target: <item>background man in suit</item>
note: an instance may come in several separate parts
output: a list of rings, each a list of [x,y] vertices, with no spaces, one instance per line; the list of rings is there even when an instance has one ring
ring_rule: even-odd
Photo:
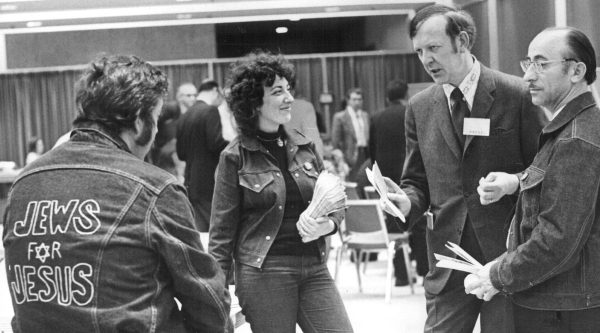
[[[176,95],[176,100],[165,104],[162,111],[157,124],[158,130],[154,145],[151,151],[151,159],[153,164],[177,176],[180,181],[183,181],[183,163],[178,159],[175,151],[176,149],[176,124],[179,117],[183,114],[196,102],[197,88],[191,83],[183,83],[178,87]]]
[[[357,170],[369,156],[368,149],[369,127],[369,115],[362,109],[363,101],[362,90],[359,88],[351,88],[347,94],[347,105],[346,109],[338,112],[334,115],[332,127],[332,145],[343,152],[345,160],[351,170],[347,180],[354,182],[356,180]]]
[[[459,245],[480,262],[487,263],[504,252],[510,213],[515,203],[514,193],[519,185],[518,173],[522,171],[531,163],[537,149],[537,138],[545,121],[542,110],[532,105],[525,83],[518,78],[491,70],[479,63],[470,52],[475,39],[475,25],[469,13],[440,5],[433,5],[420,10],[411,21],[409,30],[413,46],[425,68],[436,84],[411,98],[407,109],[405,122],[407,154],[401,182],[402,191],[390,179],[387,184],[398,193],[390,195],[399,205],[411,224],[417,221],[429,207],[435,219],[427,228],[427,236],[430,271],[425,279],[427,318],[425,325],[425,332],[471,332],[480,313],[481,332],[512,332],[514,328],[510,303],[506,297],[498,297],[485,304],[473,295],[465,294],[463,283],[466,273],[435,267],[434,253],[456,256],[444,246],[448,240]],[[500,190],[493,204],[482,206],[477,193],[478,182],[491,171],[501,171],[491,180]]]
[[[370,128],[369,149],[372,161],[377,163],[383,175],[391,179],[399,185],[403,169],[399,166],[404,164],[406,146],[404,126],[406,106],[408,101],[408,84],[403,80],[398,79],[389,82],[387,86],[387,97],[388,107],[372,116]],[[425,223],[424,219],[413,226],[410,236],[411,255],[417,262],[417,273],[424,277],[428,270],[425,235]],[[405,269],[404,257],[400,248],[394,256],[394,264],[396,280],[396,286],[408,285],[408,279]],[[389,232],[404,232],[407,228],[398,218],[385,214]]]
[[[178,158],[185,162],[185,185],[188,190],[188,196],[195,210],[196,225],[199,231],[208,232],[212,199],[214,188],[214,175],[219,159],[220,152],[224,149],[227,144],[222,135],[222,127],[218,107],[222,100],[222,95],[218,85],[215,80],[206,80],[200,86],[197,101],[179,120],[177,127],[177,140],[176,145]]]

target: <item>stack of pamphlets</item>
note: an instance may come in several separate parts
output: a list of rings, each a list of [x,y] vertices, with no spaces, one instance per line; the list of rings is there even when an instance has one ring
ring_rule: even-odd
[[[317,179],[311,201],[309,205],[303,214],[308,214],[308,216],[314,219],[326,216],[332,213],[346,208],[346,201],[347,197],[345,191],[345,187],[339,177],[327,171],[322,171]],[[307,237],[303,237],[302,241],[306,243],[314,240],[318,238]]]
[[[345,188],[340,178],[337,176],[327,171],[322,171],[317,179],[311,201],[305,212],[312,218],[314,219],[328,215],[336,211],[346,208],[346,197]]]

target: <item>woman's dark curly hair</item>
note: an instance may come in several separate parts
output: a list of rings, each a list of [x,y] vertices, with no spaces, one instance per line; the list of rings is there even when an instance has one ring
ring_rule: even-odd
[[[100,56],[100,57],[90,63],[75,86],[76,90],[76,99],[78,114],[74,122],[75,126],[90,122],[100,124],[113,135],[117,136],[125,129],[135,129],[135,121],[138,117],[147,123],[153,123],[152,111],[157,104],[167,93],[168,83],[166,75],[160,70],[137,56],[114,55]]]
[[[228,103],[236,121],[239,130],[243,135],[252,136],[256,134],[257,128],[258,110],[263,105],[264,87],[272,86],[277,76],[282,78],[286,78],[290,85],[293,85],[294,75],[294,70],[293,65],[286,60],[281,54],[275,55],[268,52],[254,51],[242,59],[231,65],[230,70],[229,83],[231,91],[227,98]]]

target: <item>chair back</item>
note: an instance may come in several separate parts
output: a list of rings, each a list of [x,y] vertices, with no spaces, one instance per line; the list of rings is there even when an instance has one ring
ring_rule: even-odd
[[[365,186],[363,190],[364,190],[366,198],[367,199],[379,199],[380,197],[373,186]]]
[[[386,248],[389,243],[389,239],[386,226],[383,212],[379,204],[379,200],[348,200],[343,230],[345,241],[349,247],[374,248]]]

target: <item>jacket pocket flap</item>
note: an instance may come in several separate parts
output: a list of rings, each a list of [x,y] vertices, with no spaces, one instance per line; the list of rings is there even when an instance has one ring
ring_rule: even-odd
[[[259,174],[241,174],[239,177],[239,184],[244,187],[254,192],[258,193],[262,191],[265,187],[274,181],[274,176],[270,173],[263,173]]]
[[[545,171],[534,166],[529,166],[531,167],[527,168],[521,177],[520,182],[520,186],[521,190],[526,190],[535,187],[543,181],[545,175]]]

